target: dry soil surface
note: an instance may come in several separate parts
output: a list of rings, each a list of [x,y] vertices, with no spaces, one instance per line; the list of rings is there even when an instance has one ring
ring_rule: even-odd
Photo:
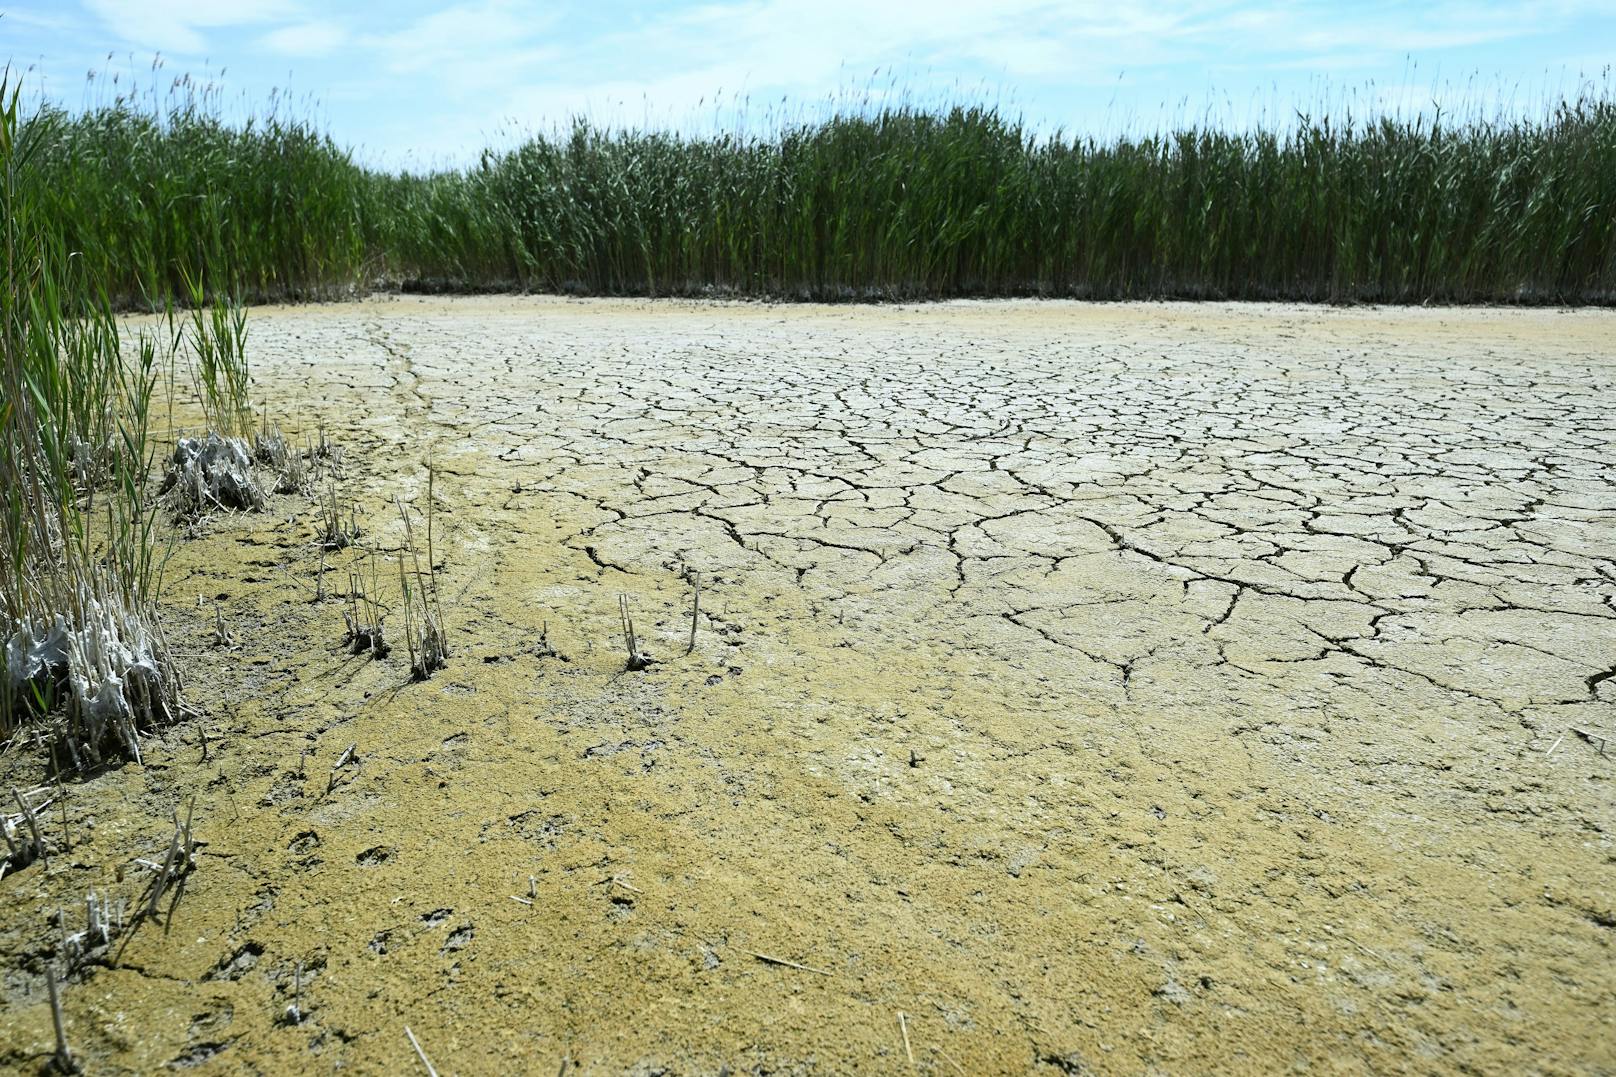
[[[439,1072],[760,1073],[1616,1072],[1616,783],[1616,525],[1616,315],[1590,312],[1012,303],[826,307],[526,299],[394,300],[252,312],[257,391],[293,430],[325,429],[347,452],[336,496],[359,502],[360,546],[323,557],[310,497],[279,495],[268,514],[211,517],[178,542],[166,576],[169,629],[204,714],[146,742],[144,761],[66,785],[50,858],[0,879],[0,1067],[40,1069],[54,1044],[43,969],[83,922],[86,892],[136,899],[173,832],[167,813],[194,800],[201,851],[176,900],[74,963],[62,991],[69,1044],[98,1071],[403,1072],[419,1067],[406,1024]],[[375,562],[400,644],[398,496],[424,512],[428,456],[436,469],[434,546],[453,659],[428,682],[410,683],[402,647],[379,662],[342,645],[351,565]],[[626,671],[620,595],[654,664]],[[3,777],[22,785],[40,760],[14,746]]]

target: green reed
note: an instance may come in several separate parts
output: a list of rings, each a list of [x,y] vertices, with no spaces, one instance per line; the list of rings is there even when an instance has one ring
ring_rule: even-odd
[[[247,300],[341,295],[383,282],[466,290],[519,289],[607,294],[728,294],[822,299],[1021,295],[1390,301],[1611,302],[1616,284],[1616,95],[1594,85],[1531,116],[1495,114],[1351,116],[1350,110],[1241,130],[1205,124],[1104,138],[1039,133],[993,107],[851,104],[812,116],[737,117],[732,131],[707,134],[605,129],[585,123],[530,137],[467,168],[419,174],[367,170],[312,123],[273,107],[269,118],[229,125],[207,93],[180,79],[164,105],[124,98],[77,116],[43,108],[46,209],[69,248],[82,252],[119,303],[156,302],[198,277]]]
[[[37,122],[23,124],[17,91],[8,73],[0,74],[0,436],[0,640],[7,650],[0,678],[0,736],[10,737],[30,715],[57,722],[51,742],[62,765],[92,765],[111,753],[139,756],[138,733],[173,714],[179,689],[153,608],[160,574],[148,422],[160,364],[160,339],[154,334],[139,335],[126,355],[110,298],[83,258],[66,246],[38,197],[40,166],[53,131]]]

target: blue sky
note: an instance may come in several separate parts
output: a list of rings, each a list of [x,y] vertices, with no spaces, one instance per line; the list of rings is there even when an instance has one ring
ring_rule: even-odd
[[[104,99],[117,88],[163,86],[183,72],[218,84],[227,102],[266,102],[272,88],[319,102],[317,115],[333,134],[373,164],[418,165],[467,161],[483,146],[506,144],[520,129],[548,128],[578,113],[602,122],[701,127],[729,120],[743,97],[753,123],[784,98],[800,113],[841,92],[886,94],[893,82],[924,101],[964,97],[999,101],[1041,127],[1100,133],[1214,114],[1227,123],[1317,106],[1322,98],[1406,109],[1426,106],[1435,98],[1538,108],[1545,97],[1574,88],[1582,75],[1609,85],[1609,65],[1616,61],[1616,0],[1313,3],[1276,0],[1164,0],[1160,3],[909,0],[710,0],[698,3],[534,2],[523,0],[363,3],[316,0],[0,0],[0,57],[27,71],[33,88],[72,108]]]

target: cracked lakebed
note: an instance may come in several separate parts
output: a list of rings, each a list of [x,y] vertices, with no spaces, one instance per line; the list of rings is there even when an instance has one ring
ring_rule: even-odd
[[[1383,1071],[1600,1072],[1616,1070],[1616,757],[1598,740],[1616,729],[1616,318],[1605,312],[1010,302],[844,307],[514,298],[408,299],[253,311],[250,334],[258,392],[300,432],[321,421],[348,454],[342,485],[389,570],[400,539],[393,496],[424,502],[431,455],[452,661],[427,683],[407,683],[407,659],[351,656],[342,645],[348,554],[329,557],[322,600],[311,501],[277,496],[268,514],[214,518],[177,546],[167,574],[168,628],[205,716],[148,741],[144,760],[66,787],[69,848],[0,880],[1,1066],[40,1068],[53,1045],[43,966],[92,887],[132,897],[170,837],[169,810],[195,797],[199,861],[174,909],[78,967],[63,989],[70,1044],[99,1071],[408,1071],[407,1024],[440,1072],[553,1072],[562,1061],[599,1073]],[[619,595],[655,663],[625,673]],[[3,764],[18,785],[39,762],[16,751]],[[237,645],[213,648],[216,606]]]

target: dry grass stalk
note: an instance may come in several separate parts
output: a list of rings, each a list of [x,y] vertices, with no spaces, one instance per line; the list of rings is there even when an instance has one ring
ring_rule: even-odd
[[[644,671],[655,661],[641,649],[631,614],[627,595],[619,594],[620,627],[627,653],[626,669],[630,671]]]
[[[405,1026],[406,1035],[420,1060],[430,1077],[438,1077],[437,1072],[410,1028]]]
[[[36,788],[25,793],[13,788],[10,792],[20,811],[15,814],[0,815],[0,832],[7,846],[7,856],[0,864],[0,879],[7,873],[17,871],[39,859],[49,866],[48,853],[42,829],[39,823],[39,814],[51,805],[50,799],[39,805],[31,804],[28,798],[46,790]]]
[[[699,571],[694,571],[692,575],[693,589],[693,602],[691,616],[689,638],[686,655],[693,653],[695,648],[699,611],[701,576]]]
[[[410,656],[412,676],[423,681],[445,666],[450,655],[436,577],[434,528],[435,470],[428,464],[427,508],[425,513],[427,558],[423,569],[410,514],[401,498],[396,500],[405,535],[404,550],[399,562],[400,581],[405,613],[405,637]],[[403,563],[406,555],[413,566],[408,571]]]
[[[147,916],[156,918],[159,901],[172,885],[180,881],[196,867],[195,851],[196,845],[192,828],[192,822],[195,802],[193,797],[188,804],[185,820],[181,821],[176,808],[172,814],[175,830],[163,862],[158,866],[149,887],[143,912]]]
[[[79,1065],[68,1047],[64,1021],[54,966],[47,962],[46,971],[46,978],[56,1042],[56,1050],[52,1060],[57,1071],[64,1074],[75,1074],[81,1072]]]
[[[379,583],[374,550],[370,551],[364,562],[357,562],[349,574],[349,609],[343,612],[347,630],[345,640],[352,654],[368,652],[376,659],[385,658],[391,650],[385,639],[385,609],[378,600]],[[367,585],[364,569],[368,562],[370,577]]]
[[[750,956],[765,963],[786,967],[823,976],[832,976],[830,972],[786,959],[758,952],[749,951]]]
[[[354,544],[360,536],[360,529],[357,520],[357,503],[349,501],[346,506],[346,519],[343,506],[339,503],[335,483],[329,483],[325,494],[318,502],[320,513],[320,529],[316,541],[322,550],[340,550]]]
[[[63,943],[64,955],[72,962],[79,962],[88,952],[109,944],[123,928],[126,900],[120,896],[114,904],[104,895],[93,890],[85,895],[86,926],[84,930],[64,936]]]

